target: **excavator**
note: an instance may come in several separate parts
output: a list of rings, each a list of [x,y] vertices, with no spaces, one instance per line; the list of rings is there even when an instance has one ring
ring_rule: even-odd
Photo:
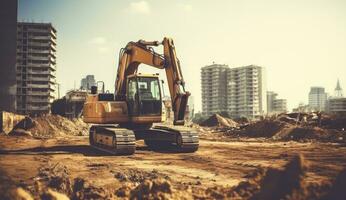
[[[162,42],[156,41],[148,41],[140,40],[137,42],[129,42],[126,46],[120,50],[118,66],[114,93],[104,92],[104,88],[100,93],[97,86],[92,87],[83,108],[84,122],[92,124],[89,133],[89,141],[91,146],[102,151],[117,155],[130,155],[135,153],[136,145],[136,140],[143,140],[148,147],[152,149],[158,148],[163,149],[168,148],[178,152],[194,152],[198,150],[199,144],[199,140],[197,132],[192,128],[184,126],[185,113],[190,93],[185,90],[185,85],[179,61],[177,57],[173,40],[165,37]],[[158,74],[145,74],[137,72],[141,63],[159,69],[164,69],[166,74],[173,112],[173,125],[163,125],[164,117],[162,109],[162,89]],[[153,48],[162,45],[163,47],[163,55],[156,52]]]

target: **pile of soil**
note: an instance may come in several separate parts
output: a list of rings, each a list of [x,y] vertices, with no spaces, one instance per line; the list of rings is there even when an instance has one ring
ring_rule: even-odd
[[[303,142],[307,141],[307,142],[311,141],[332,142],[342,142],[346,140],[345,135],[341,132],[333,129],[331,130],[325,129],[318,127],[304,127],[294,126],[282,130],[273,136],[274,139],[277,139],[286,141],[291,140]]]
[[[322,115],[321,124],[321,126],[327,129],[331,129],[344,130],[346,129],[346,117],[344,116],[339,117],[335,116]]]
[[[173,191],[171,183],[169,181],[162,179],[155,179],[153,180],[146,180],[140,184],[134,189],[131,191],[130,195],[130,199],[173,199],[172,197]]]
[[[87,135],[89,126],[85,123],[80,118],[71,120],[67,118],[57,115],[48,115],[44,116],[38,117],[33,118],[27,117],[18,123],[14,128],[8,135],[31,135],[37,137],[52,137],[56,136],[75,135]]]
[[[346,132],[343,130],[339,130],[334,128],[330,129],[322,126],[313,125],[306,123],[302,123],[295,119],[287,115],[280,115],[280,116],[271,118],[267,118],[249,123],[245,125],[238,124],[236,128],[224,126],[211,127],[209,131],[208,138],[212,138],[212,135],[219,133],[223,134],[225,137],[234,138],[262,138],[278,140],[283,141],[290,141],[290,140],[302,142],[309,142],[313,141],[326,142],[333,142],[342,143],[346,142]],[[208,119],[211,124],[219,123],[216,115],[215,117]],[[223,137],[217,136],[221,139]]]
[[[306,173],[309,168],[309,165],[302,155],[298,155],[292,159],[281,169],[274,168],[264,169],[259,169],[253,173],[248,175],[246,180],[231,188],[224,188],[216,187],[207,189],[204,195],[198,197],[200,198],[208,196],[217,199],[224,199],[228,198],[233,199],[247,199],[251,200],[262,199],[276,199],[295,200],[318,199],[322,200],[331,199],[345,199],[346,195],[346,191],[344,189],[346,174],[346,170],[342,171],[336,179],[332,182],[325,182],[318,184],[306,181],[308,174]]]
[[[221,116],[217,114],[215,114],[213,115],[201,123],[199,124],[202,126],[212,127],[214,126],[223,127],[234,128],[239,127],[239,124],[231,119],[224,117]]]
[[[49,163],[47,166],[40,168],[38,174],[34,179],[34,184],[29,186],[25,188],[31,196],[32,195],[35,199],[73,199],[110,199],[113,195],[110,190],[109,192],[103,188],[99,188],[95,187],[89,182],[83,179],[78,177],[74,179],[71,179],[69,170],[63,164],[59,163],[53,164]]]
[[[258,121],[251,124],[246,127],[242,130],[242,135],[243,135],[247,137],[256,137],[254,138],[263,137],[268,138],[272,137],[276,134],[281,131],[285,128],[289,127],[289,125],[288,123],[277,120],[263,119],[265,120]]]
[[[149,172],[141,170],[135,169],[126,169],[128,170],[123,170],[115,172],[112,169],[111,173],[113,173],[115,178],[119,180],[121,182],[128,182],[137,183],[135,184],[141,183],[147,179],[151,180],[160,178],[161,177],[163,179],[170,180],[168,176],[165,175],[160,173],[156,170],[153,170]]]

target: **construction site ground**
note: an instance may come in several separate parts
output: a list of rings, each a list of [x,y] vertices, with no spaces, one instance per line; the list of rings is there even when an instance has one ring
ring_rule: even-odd
[[[210,139],[205,135],[201,135],[199,151],[192,153],[176,153],[168,151],[158,150],[153,151],[147,148],[142,141],[137,141],[136,154],[129,156],[117,156],[109,155],[89,147],[87,136],[79,136],[67,135],[44,139],[24,136],[0,136],[0,190],[9,191],[10,187],[23,188],[35,197],[42,194],[42,188],[49,187],[74,199],[84,199],[91,195],[97,199],[126,198],[131,197],[135,199],[137,194],[143,197],[147,192],[145,186],[145,180],[159,180],[164,183],[161,189],[163,194],[162,199],[169,198],[194,199],[207,198],[227,198],[225,191],[237,187],[240,183],[249,181],[250,174],[262,169],[274,168],[279,170],[284,168],[287,163],[300,153],[304,158],[304,165],[308,166],[304,175],[304,182],[315,185],[330,188],[330,184],[325,186],[321,186],[325,183],[332,182],[346,166],[346,144],[310,142],[301,143],[293,141],[284,142],[280,141],[273,141],[259,138],[251,139],[237,139],[224,141],[222,137],[214,137]],[[84,190],[76,195],[76,185],[78,181],[83,183]],[[245,199],[250,196],[242,192],[238,192],[238,198]],[[331,189],[321,189],[322,193]],[[151,183],[147,183],[149,189]]]

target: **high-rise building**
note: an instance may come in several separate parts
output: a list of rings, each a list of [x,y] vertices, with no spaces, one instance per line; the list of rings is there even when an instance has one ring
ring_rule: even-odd
[[[327,98],[327,93],[326,93],[324,88],[322,87],[311,87],[309,94],[309,107],[314,110],[317,111],[325,111],[326,104]]]
[[[272,91],[268,91],[267,94],[267,114],[282,113],[288,112],[287,111],[287,100],[285,99],[277,99],[278,94]]]
[[[201,75],[202,97],[202,115],[209,116],[215,113],[227,112],[227,73],[228,65],[213,64],[208,66],[201,68]]]
[[[273,102],[275,102],[273,101],[277,98],[278,94],[272,91],[267,91],[267,112],[269,115],[272,111],[273,113],[274,107]]]
[[[51,104],[54,99],[56,79],[56,29],[49,23],[33,23],[19,22],[17,28],[17,63],[16,67],[17,77],[17,111],[20,113],[34,115],[48,113],[50,112]]]
[[[335,92],[334,96],[337,97],[343,97],[343,91],[340,85],[340,82],[338,78],[336,87],[334,91]]]
[[[17,0],[1,0],[0,3],[0,111],[7,111],[14,112],[16,108],[16,52],[16,44],[17,22]]]
[[[86,77],[81,80],[81,85],[80,89],[85,90],[90,90],[91,88],[91,86],[95,86],[96,85],[96,81],[95,80],[94,75],[87,75]]]
[[[241,67],[227,69],[227,106],[229,115],[234,118],[240,117],[255,118],[265,114],[267,110],[266,82],[265,71],[263,67],[252,65]]]

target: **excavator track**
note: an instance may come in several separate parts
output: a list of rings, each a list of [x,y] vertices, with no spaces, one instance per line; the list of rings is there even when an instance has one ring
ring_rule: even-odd
[[[110,126],[98,125],[90,127],[89,136],[89,141],[91,146],[97,149],[111,154],[118,155],[131,155],[135,153],[136,145],[135,133],[131,130],[121,128],[114,126]]]
[[[173,144],[175,152],[181,152],[188,153],[197,151],[199,146],[199,137],[197,133],[194,129],[188,127],[180,126],[163,126],[155,126],[147,131],[145,139],[146,144],[151,148],[158,148],[156,147],[163,148],[168,147]]]

